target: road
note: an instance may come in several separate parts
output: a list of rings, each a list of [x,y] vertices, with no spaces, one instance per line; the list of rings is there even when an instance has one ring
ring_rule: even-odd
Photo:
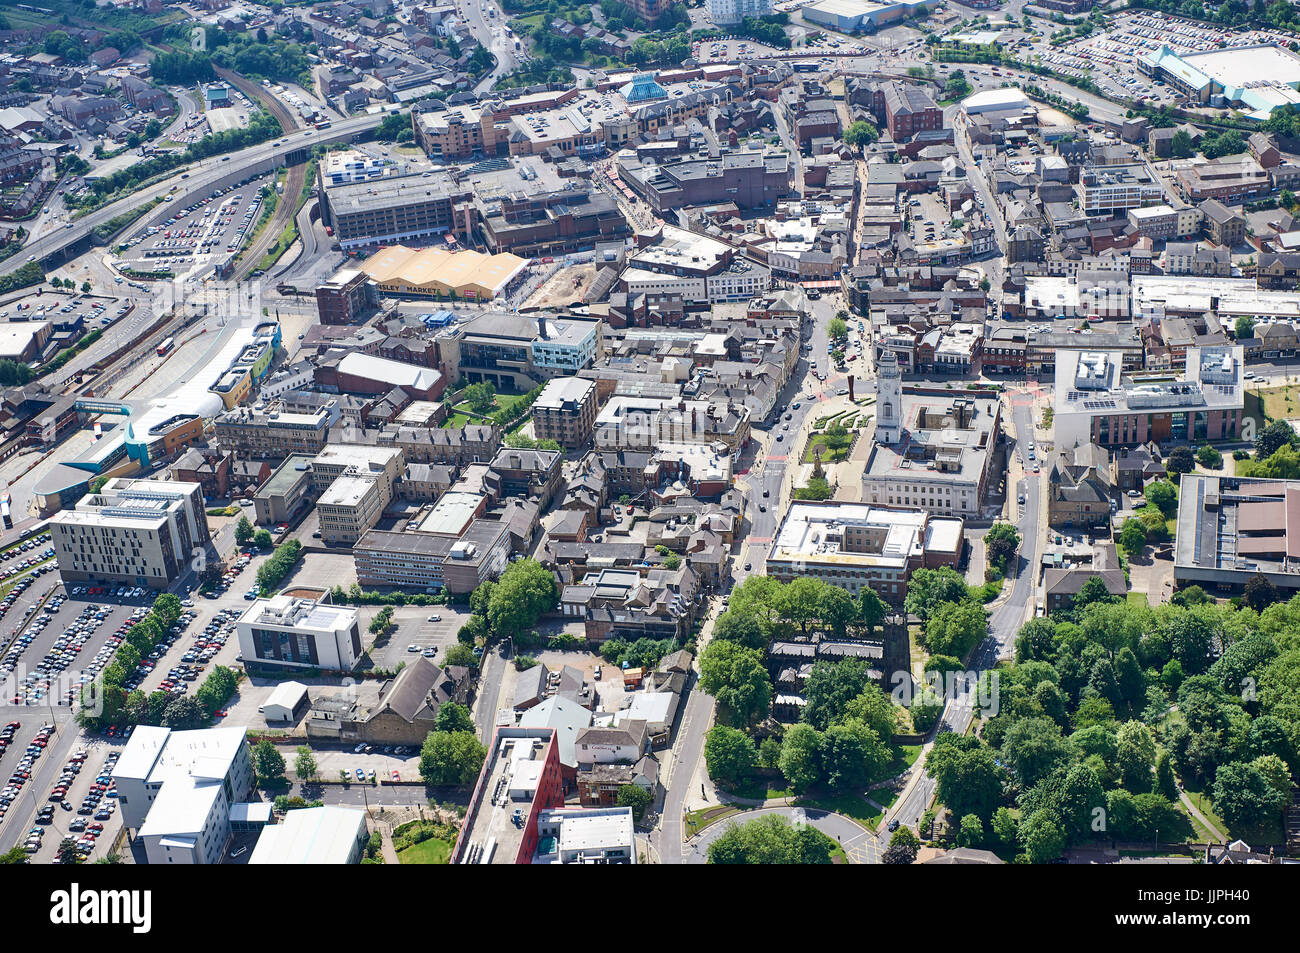
[[[182,183],[177,178],[183,171],[180,167],[166,179],[77,219],[70,229],[65,228],[32,241],[25,249],[27,256],[15,255],[0,264],[0,275],[13,273],[31,259],[42,260],[61,253],[71,246],[86,239],[94,228],[127,211],[137,208],[146,201],[163,196],[176,189],[173,201],[182,206],[211,192],[215,183],[231,174],[265,162],[283,163],[290,153],[320,144],[348,141],[355,135],[369,132],[378,126],[383,117],[382,111],[332,123],[329,129],[310,129],[221,156],[211,157],[184,167],[189,178]]]
[[[1026,503],[1020,507],[1016,524],[1022,538],[1032,549],[1020,552],[1013,572],[1011,592],[992,611],[989,622],[989,636],[975,650],[971,659],[971,671],[982,672],[995,667],[1000,659],[1011,658],[1017,633],[1027,617],[1032,600],[1034,569],[1037,559],[1034,541],[1038,540],[1042,486],[1041,474],[1030,473],[1020,477],[1015,492],[1025,494]],[[932,744],[925,745],[912,770],[912,779],[903,794],[882,819],[877,840],[882,851],[889,841],[888,823],[897,820],[900,824],[915,827],[933,799],[936,783],[924,775],[925,762]],[[966,733],[974,714],[975,686],[973,680],[956,696],[947,700],[941,725],[958,734]],[[1019,392],[1013,392],[1010,397],[1012,420],[1016,435],[1033,439],[1032,398]]]
[[[492,0],[457,0],[457,10],[477,41],[495,56],[496,66],[475,86],[475,92],[479,93],[492,89],[500,78],[516,69],[522,57],[514,48],[514,39],[505,37],[504,32],[506,20],[499,6]],[[485,11],[489,7],[496,11],[496,17],[488,16]]]
[[[776,530],[778,516],[787,506],[793,491],[793,474],[787,471],[786,448],[798,444],[797,434],[808,416],[822,414],[825,403],[844,377],[836,373],[821,383],[814,377],[819,363],[826,365],[827,324],[843,303],[836,294],[809,303],[811,314],[804,327],[804,338],[811,345],[807,355],[801,358],[774,406],[781,408],[789,406],[790,421],[778,413],[770,427],[765,422],[754,426],[751,447],[744,452],[738,465],[749,469],[738,474],[737,484],[747,496],[745,538],[733,550],[730,575],[732,586],[741,584],[749,575],[763,572],[765,553]],[[700,765],[706,733],[711,725],[715,702],[695,684],[690,691],[674,744],[674,757],[660,816],[660,825],[651,835],[661,863],[681,863],[689,860],[682,843],[683,818],[690,798],[696,798],[695,778]],[[705,644],[720,605],[715,601],[701,631],[700,648]]]
[[[685,855],[684,863],[707,863],[708,847],[738,822],[744,823],[766,815],[784,817],[793,824],[806,823],[839,843],[851,861],[856,863],[879,862],[876,841],[868,831],[844,816],[824,811],[789,807],[774,807],[745,812],[735,819],[728,819],[712,825],[692,840]]]

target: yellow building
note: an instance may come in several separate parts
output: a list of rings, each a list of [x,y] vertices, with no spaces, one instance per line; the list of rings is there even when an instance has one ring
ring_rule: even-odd
[[[360,267],[377,285],[382,293],[422,296],[466,298],[476,300],[490,300],[504,293],[526,271],[528,260],[507,253],[490,255],[471,250],[450,250],[438,248],[412,249],[399,244],[383,249],[365,261]]]

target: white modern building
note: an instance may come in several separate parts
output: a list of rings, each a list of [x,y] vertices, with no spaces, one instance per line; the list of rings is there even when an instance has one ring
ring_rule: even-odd
[[[253,771],[245,728],[235,727],[181,731],[142,725],[136,727],[112,773],[124,824],[143,842],[149,864],[207,864],[219,862],[231,832],[230,816],[232,805],[248,800],[253,788]]]
[[[721,26],[740,23],[743,19],[771,15],[774,9],[773,0],[707,0],[707,11],[714,24]]]
[[[866,586],[890,603],[900,603],[906,592],[908,579],[913,569],[956,565],[963,548],[964,523],[961,519],[932,516],[922,509],[897,509],[860,503],[799,501],[792,503],[777,532],[766,561],[767,574],[785,583],[802,576],[821,579],[856,595]]]
[[[530,345],[531,360],[536,369],[546,376],[571,375],[591,364],[597,355],[601,333],[600,322],[539,317],[537,323],[537,336]]]
[[[323,164],[322,177],[329,186],[363,181],[383,177],[385,162],[381,159],[370,156],[357,150],[346,150],[330,153]]]
[[[968,116],[991,112],[1001,112],[1020,111],[1031,112],[1036,111],[1028,96],[1017,87],[1001,87],[972,94],[961,102],[961,108]]]
[[[1055,446],[1063,452],[1091,442],[1104,448],[1133,447],[1154,441],[1161,444],[1227,440],[1239,437],[1245,396],[1243,387],[1244,349],[1239,345],[1188,347],[1183,371],[1124,373],[1121,353],[1113,351],[1058,351],[1056,366],[1054,409]]]
[[[556,808],[539,811],[537,820],[538,846],[533,860],[534,864],[584,864],[637,863],[633,813],[630,807],[604,808]]]
[[[245,662],[259,662],[270,665],[336,671],[352,671],[362,653],[358,612],[353,608],[322,603],[309,599],[281,595],[268,599],[258,599],[238,620],[237,629],[241,652]]]
[[[338,865],[359,863],[368,837],[365,812],[360,809],[336,806],[289,810],[281,823],[264,827],[249,859],[249,864],[306,865]]]
[[[49,524],[58,567],[64,583],[102,581],[164,589],[186,571],[197,554],[204,552],[210,540],[202,488],[199,483],[113,478],[96,493],[88,494],[72,509],[54,514]]]

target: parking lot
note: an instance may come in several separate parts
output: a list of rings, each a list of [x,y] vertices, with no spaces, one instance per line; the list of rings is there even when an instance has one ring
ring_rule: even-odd
[[[437,664],[448,646],[456,643],[456,633],[467,621],[470,612],[447,606],[422,607],[416,606],[394,607],[394,627],[387,636],[377,639],[370,653],[376,667],[393,669],[400,663],[423,654]],[[361,624],[364,632],[370,621],[378,611],[380,607],[362,607],[361,612]]]
[[[39,846],[34,852],[28,848],[33,863],[54,863],[63,839],[73,840],[83,862],[89,862],[108,853],[121,828],[121,816],[117,809],[117,792],[110,774],[121,750],[117,746],[93,745],[76,749],[64,762],[55,787],[49,792],[41,791],[48,798],[37,814],[35,824],[28,829],[24,844],[31,845],[35,830],[44,832],[36,840]],[[53,800],[55,793],[61,794],[61,801]]]
[[[24,627],[16,617],[14,626],[6,634],[5,654],[0,662],[0,675],[6,678],[5,705],[67,707],[78,686],[97,675],[112,657],[109,643],[118,644],[133,614],[142,617],[153,598],[152,594],[117,597],[104,593],[70,592],[60,585],[41,610],[23,613],[30,616]],[[115,601],[94,601],[98,598]]]
[[[240,185],[217,191],[192,205],[179,209],[164,205],[150,223],[128,240],[121,254],[123,264],[135,270],[150,272],[185,269],[201,261],[221,260],[235,253],[256,224],[261,213],[263,200],[259,191],[271,178],[264,176]]]

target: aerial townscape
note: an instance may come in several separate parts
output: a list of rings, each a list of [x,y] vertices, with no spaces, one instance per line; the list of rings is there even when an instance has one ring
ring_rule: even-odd
[[[3,0],[0,30],[0,863],[37,865],[700,864],[1224,865],[1300,863],[1300,2],[1271,0]]]

